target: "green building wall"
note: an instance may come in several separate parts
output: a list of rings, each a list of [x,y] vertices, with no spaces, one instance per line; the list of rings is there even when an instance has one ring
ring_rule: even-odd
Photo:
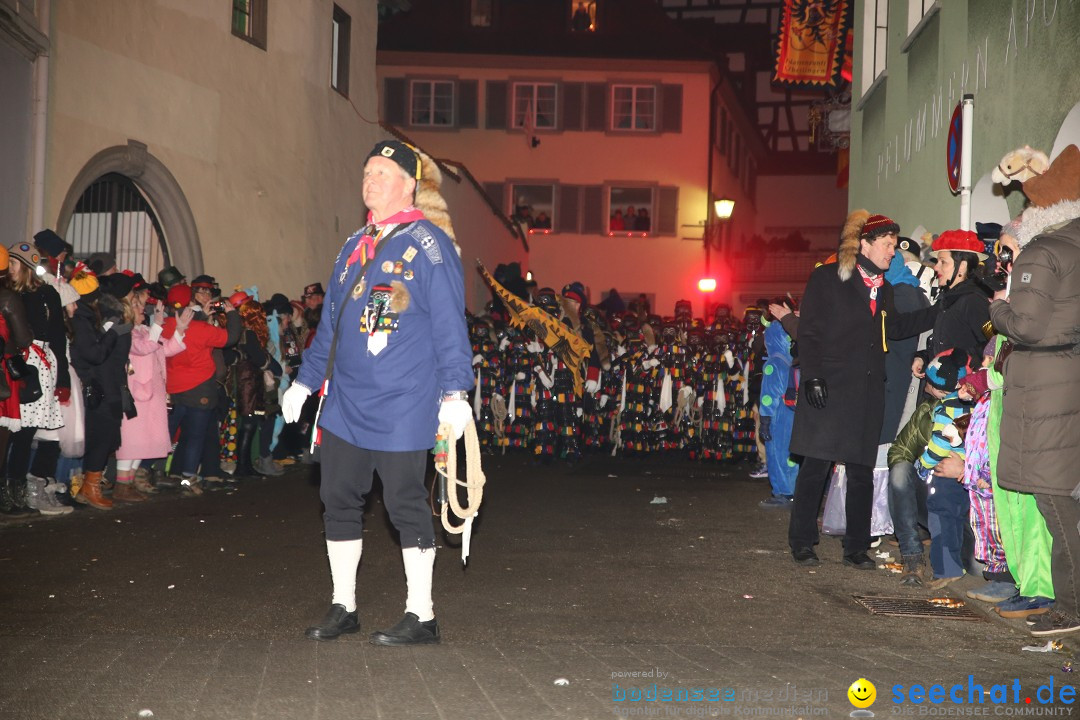
[[[854,90],[853,95],[849,207],[887,214],[900,223],[904,235],[921,225],[933,232],[960,227],[961,201],[949,191],[946,169],[948,122],[963,94],[974,94],[972,184],[990,172],[1007,152],[1026,144],[1050,154],[1064,119],[1080,101],[1080,0],[938,0],[938,9],[903,52],[901,48],[908,38],[907,0],[889,0],[887,76],[861,98],[863,20],[868,0],[850,0],[855,6]],[[1009,216],[1014,217],[1022,208],[1023,196],[1018,189],[993,191],[1007,203]],[[971,222],[1003,219],[980,217],[976,203]]]

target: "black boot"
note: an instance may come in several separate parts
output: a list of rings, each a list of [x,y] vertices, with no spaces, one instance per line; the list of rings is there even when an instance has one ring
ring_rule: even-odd
[[[259,420],[258,416],[246,416],[240,420],[237,441],[237,464],[234,473],[235,478],[246,477],[255,478],[264,476],[257,472],[252,463],[252,446]]]
[[[11,518],[28,517],[34,513],[25,505],[25,477],[23,481],[21,487],[10,478],[0,478],[0,516]]]

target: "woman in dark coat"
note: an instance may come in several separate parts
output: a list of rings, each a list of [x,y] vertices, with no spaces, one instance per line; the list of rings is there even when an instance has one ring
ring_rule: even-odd
[[[101,492],[102,475],[111,454],[120,446],[122,421],[124,409],[123,397],[127,387],[127,365],[130,348],[133,317],[130,305],[123,302],[133,289],[134,279],[122,274],[114,274],[104,290],[94,288],[93,284],[73,283],[80,291],[80,298],[72,322],[74,332],[71,347],[72,364],[84,386],[85,402],[85,452],[83,463],[85,477],[79,497],[97,509],[111,509],[113,502]]]
[[[868,556],[873,485],[873,472],[884,414],[886,337],[905,338],[930,328],[937,313],[937,306],[900,316],[894,308],[893,289],[883,278],[894,254],[899,226],[886,217],[858,211],[848,219],[835,264],[822,265],[812,273],[805,290],[798,333],[802,380],[790,448],[792,454],[804,457],[797,481],[789,529],[789,543],[796,563],[810,565],[819,563],[812,547],[818,540],[817,515],[833,462],[846,463],[848,480],[846,499],[847,528],[844,538],[844,564],[868,570],[876,566]]]
[[[11,483],[4,471],[9,442],[13,431],[19,430],[21,423],[18,382],[11,378],[6,362],[0,362],[0,396],[5,396],[0,401],[0,515],[21,516],[27,511],[25,493],[26,482],[24,473],[22,482]],[[23,351],[30,345],[33,339],[20,297],[8,287],[7,278],[0,279],[0,358],[18,356],[21,360]],[[7,274],[9,263],[9,255],[7,249],[0,245],[0,272]]]
[[[8,482],[14,487],[26,488],[29,479],[38,493],[55,478],[60,449],[58,435],[54,432],[64,424],[60,405],[70,400],[70,377],[65,349],[67,342],[64,314],[59,295],[55,288],[44,281],[43,258],[31,243],[23,242],[11,245],[9,271],[12,289],[21,297],[27,322],[34,339],[24,356],[28,364],[36,368],[42,393],[38,399],[20,404],[21,428],[12,435],[7,467]],[[31,466],[31,446],[39,430],[52,431],[52,435],[38,440],[38,446]]]
[[[962,349],[971,357],[981,357],[982,350],[992,333],[987,332],[990,320],[989,311],[990,296],[986,289],[975,281],[974,277],[981,262],[987,258],[983,243],[973,231],[949,230],[938,236],[933,243],[931,252],[937,257],[936,271],[939,286],[943,291],[936,302],[943,307],[935,323],[929,347],[930,359],[950,349]]]

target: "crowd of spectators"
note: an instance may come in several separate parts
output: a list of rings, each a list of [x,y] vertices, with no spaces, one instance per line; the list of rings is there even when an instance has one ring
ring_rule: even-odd
[[[73,260],[73,247],[49,229],[27,242],[0,249],[0,319],[3,362],[0,371],[0,518],[69,514],[78,503],[106,511],[118,502],[136,503],[169,488],[190,496],[246,478],[283,474],[283,464],[302,458],[314,412],[314,403],[297,424],[284,425],[278,401],[299,366],[303,349],[312,341],[319,322],[323,293],[319,283],[307,286],[298,301],[277,293],[261,302],[256,287],[224,294],[213,277],[199,274],[190,281],[176,267],[166,267],[153,280],[117,266],[111,253],[96,253],[82,261]]]

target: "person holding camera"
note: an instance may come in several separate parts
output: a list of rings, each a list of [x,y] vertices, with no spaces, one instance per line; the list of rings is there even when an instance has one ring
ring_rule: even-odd
[[[195,304],[196,318],[191,321],[184,334],[185,350],[166,359],[166,387],[173,405],[169,418],[170,438],[179,428],[181,436],[174,454],[171,474],[179,479],[180,488],[186,495],[202,495],[198,472],[208,432],[217,433],[217,428],[212,426],[220,399],[219,384],[217,380],[218,364],[214,356],[214,350],[234,346],[240,337],[242,329],[240,318],[228,300],[217,300],[225,315],[225,328],[216,327],[207,320],[206,309]],[[169,289],[167,304],[171,315],[165,321],[162,337],[167,340],[173,336],[183,311],[194,303],[192,288],[183,282]]]
[[[1080,148],[1069,144],[1043,175],[1024,181],[1023,190],[1032,204],[1024,212],[1015,237],[1019,251],[1014,261],[1008,290],[998,292],[988,311],[995,328],[1008,338],[1009,354],[1001,360],[1004,386],[995,479],[1003,489],[1033,497],[1052,539],[1050,561],[1054,599],[1052,611],[1045,612],[1047,597],[1028,597],[1021,581],[1021,595],[1010,603],[1019,612],[1043,613],[1030,632],[1037,636],[1080,632],[1080,532],[1080,507],[1076,471],[1080,463],[1080,439],[1074,425],[1080,403]],[[1037,530],[1039,519],[1029,513],[1012,515],[1006,522],[1018,536]],[[1007,612],[1008,600],[998,610]]]

